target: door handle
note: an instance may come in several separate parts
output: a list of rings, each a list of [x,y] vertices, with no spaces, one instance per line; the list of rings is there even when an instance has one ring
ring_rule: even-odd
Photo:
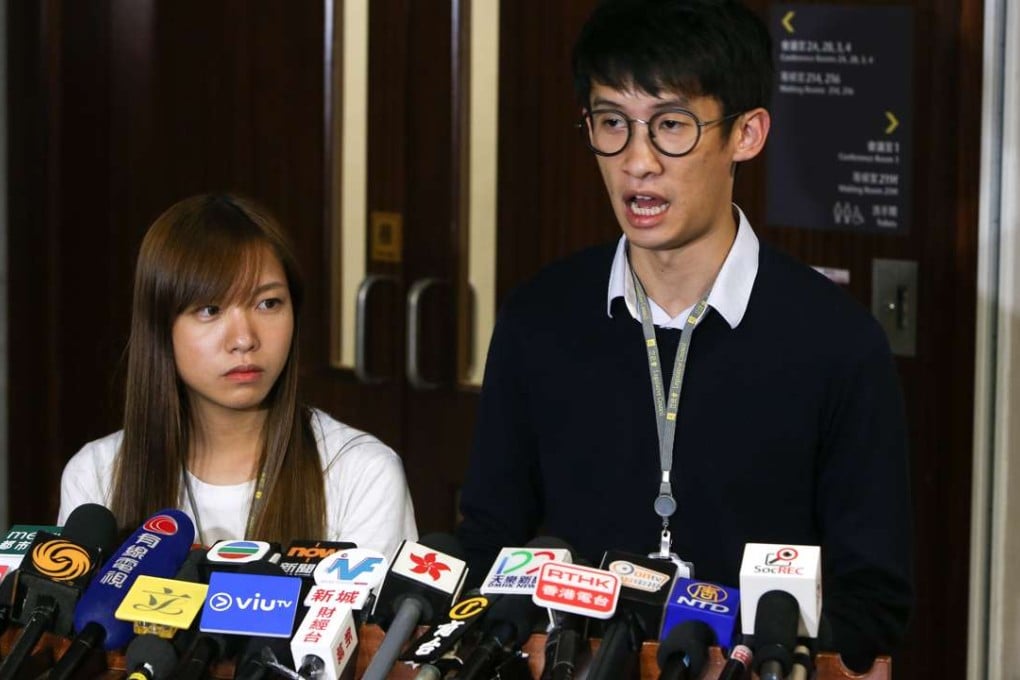
[[[367,364],[367,302],[372,289],[376,284],[387,281],[396,283],[395,277],[390,275],[370,274],[359,285],[356,298],[355,331],[355,361],[354,372],[359,381],[366,384],[380,384],[388,379],[384,376],[375,376],[370,374]]]
[[[406,361],[408,381],[416,390],[435,390],[443,385],[438,382],[433,382],[426,379],[421,375],[420,354],[420,302],[426,291],[434,286],[446,283],[443,279],[435,277],[428,277],[415,281],[409,289],[407,299],[407,328]]]

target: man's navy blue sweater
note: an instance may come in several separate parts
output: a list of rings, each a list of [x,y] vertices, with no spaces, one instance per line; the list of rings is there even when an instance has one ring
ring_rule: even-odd
[[[675,552],[695,564],[697,578],[735,586],[746,542],[822,545],[824,609],[837,649],[848,663],[892,650],[902,637],[911,603],[911,529],[905,423],[898,379],[883,332],[868,312],[821,275],[761,242],[758,271],[745,316],[735,329],[712,309],[694,332],[679,406],[672,478],[678,509],[671,522]],[[458,531],[477,577],[484,575],[500,547],[522,545],[539,533],[561,537],[595,565],[609,547],[643,554],[656,549],[662,522],[653,510],[660,472],[656,425],[644,340],[639,322],[630,316],[621,298],[607,315],[606,295],[614,245],[585,250],[544,270],[509,297],[500,313],[490,347],[469,469],[462,494],[463,523]],[[657,329],[664,383],[668,384],[680,331]]]

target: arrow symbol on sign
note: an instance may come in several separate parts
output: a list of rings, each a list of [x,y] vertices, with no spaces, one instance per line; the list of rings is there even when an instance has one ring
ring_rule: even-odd
[[[891,111],[886,111],[885,114],[890,124],[886,127],[885,132],[886,134],[890,134],[897,129],[899,125],[899,121]]]
[[[781,22],[782,25],[788,33],[792,34],[795,32],[792,24],[792,20],[795,15],[795,11],[788,11],[784,16]]]

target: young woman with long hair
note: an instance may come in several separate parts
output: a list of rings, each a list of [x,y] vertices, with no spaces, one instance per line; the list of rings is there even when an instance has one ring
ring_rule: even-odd
[[[141,245],[135,277],[123,430],[85,445],[64,467],[59,523],[80,503],[97,502],[111,507],[122,529],[133,529],[159,508],[179,507],[193,518],[203,545],[228,537],[288,542],[294,539],[343,539],[390,554],[401,539],[418,537],[400,457],[374,437],[342,424],[321,411],[301,406],[298,396],[298,319],[304,293],[297,263],[277,221],[259,206],[239,196],[210,194],[188,198],[170,207],[150,227]]]

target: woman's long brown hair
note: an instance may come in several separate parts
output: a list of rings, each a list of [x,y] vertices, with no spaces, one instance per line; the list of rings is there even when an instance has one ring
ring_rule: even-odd
[[[182,504],[182,477],[194,431],[186,390],[176,371],[172,341],[172,328],[176,317],[197,303],[222,304],[245,298],[256,285],[262,257],[275,256],[285,270],[294,312],[294,333],[285,367],[267,396],[258,473],[264,480],[262,501],[256,504],[249,537],[285,543],[296,538],[325,538],[325,497],[322,467],[310,425],[310,413],[298,404],[298,376],[299,316],[304,288],[294,255],[276,220],[254,202],[237,196],[208,194],[188,198],[170,207],[153,223],[142,242],[136,269],[131,330],[128,348],[124,435],[114,471],[112,509],[121,528],[133,530],[157,510]]]

